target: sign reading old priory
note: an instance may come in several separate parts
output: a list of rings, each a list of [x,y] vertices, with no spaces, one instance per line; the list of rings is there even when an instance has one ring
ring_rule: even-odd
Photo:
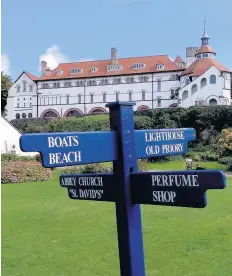
[[[116,206],[116,212],[121,276],[145,276],[145,269],[140,204],[176,206],[201,208],[206,206],[206,189],[225,189],[225,174],[220,171],[174,171],[137,173],[137,158],[181,154],[187,152],[188,142],[194,140],[196,136],[194,129],[167,129],[134,131],[133,108],[134,103],[128,102],[124,103],[118,102],[106,105],[110,108],[110,120],[111,132],[87,132],[26,134],[21,136],[20,143],[22,151],[40,152],[42,156],[42,163],[44,167],[57,167],[109,161],[113,161],[113,173],[79,174],[64,174],[60,176],[60,185],[68,190],[69,198],[76,200],[89,200],[115,202]]]
[[[162,156],[169,155],[183,154],[183,153],[187,152],[188,146],[188,142],[194,140],[196,136],[194,129],[188,128],[190,129],[171,129],[151,130],[147,130],[135,131],[135,138],[136,146],[137,158],[146,157]]]

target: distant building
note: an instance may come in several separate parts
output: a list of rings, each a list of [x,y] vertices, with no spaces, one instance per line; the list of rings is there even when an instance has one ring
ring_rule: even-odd
[[[21,133],[15,128],[6,120],[2,117],[1,118],[1,154],[16,154],[22,156],[33,156],[37,154],[38,153],[22,152],[19,145],[19,140],[21,136]]]
[[[196,47],[186,47],[186,63],[178,55],[174,61],[165,55],[123,58],[118,58],[116,48],[111,48],[111,59],[107,60],[66,63],[61,63],[53,70],[47,67],[47,61],[41,61],[41,77],[37,77],[27,72],[21,74],[10,89],[7,104],[7,120],[24,118],[47,117],[64,117],[108,112],[104,105],[108,102],[119,101],[136,101],[135,110],[144,110],[152,108],[175,107],[187,107],[195,105],[231,105],[231,85],[232,71],[216,60],[216,53],[209,44],[209,38],[206,32],[204,31],[200,48]]]

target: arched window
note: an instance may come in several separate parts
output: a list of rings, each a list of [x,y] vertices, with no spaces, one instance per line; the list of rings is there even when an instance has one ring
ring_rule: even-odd
[[[16,115],[16,119],[20,119],[20,114],[18,112]]]
[[[57,82],[53,83],[53,88],[57,88],[57,83],[55,83]]]
[[[129,93],[129,101],[132,101],[132,91],[127,92]]]
[[[47,83],[45,84],[46,88],[49,88],[49,84]]]
[[[182,99],[183,101],[187,99],[188,97],[188,92],[189,91],[185,90],[182,95]]]
[[[78,97],[78,103],[81,104],[81,94],[79,94]]]
[[[68,81],[68,87],[72,87],[72,82],[70,81]]]
[[[17,103],[17,108],[19,108],[19,103]]]
[[[197,84],[194,84],[191,89],[191,93],[194,94],[196,92],[197,92],[198,89]]]
[[[18,84],[17,89],[18,94],[20,92],[20,88],[21,88]]]
[[[157,82],[157,91],[160,92],[161,90],[161,82],[160,78]]]
[[[93,99],[94,95],[92,94],[90,94],[90,102],[93,103]]]
[[[119,92],[117,90],[116,95],[116,101],[119,101]]]
[[[121,79],[120,78],[116,78],[114,79],[113,80],[113,84],[120,84],[121,83]]]
[[[215,99],[210,99],[209,101],[209,105],[217,105],[217,100]]]
[[[126,80],[127,83],[134,83],[134,78],[132,77],[128,77]]]
[[[216,76],[215,75],[211,75],[210,78],[210,84],[216,84]]]
[[[26,104],[24,102],[24,107],[26,107]]]
[[[32,113],[29,113],[28,116],[28,118],[32,118]]]
[[[23,92],[26,92],[26,83],[27,82],[23,81]]]
[[[46,84],[44,82],[42,85],[43,90],[44,89],[46,88]]]
[[[146,99],[146,91],[144,90],[142,90],[142,100],[145,101]]]
[[[68,87],[68,83],[67,80],[64,84],[64,87]]]
[[[207,81],[206,78],[203,78],[201,81],[201,88],[202,88],[207,85]]]
[[[26,117],[26,113],[23,113],[22,116],[23,119],[27,118]]]
[[[69,104],[69,99],[70,95],[66,95],[66,104]]]
[[[175,92],[174,89],[171,89],[171,96],[174,96]]]
[[[60,89],[60,83],[58,81],[56,85],[58,89],[59,87]]]
[[[51,118],[58,117],[57,113],[55,113],[55,112],[50,110],[50,111],[45,112],[43,116],[43,118]]]
[[[103,93],[103,101],[105,104],[106,100],[106,93]]]
[[[32,92],[33,90],[33,85],[31,83],[29,86],[29,92]]]
[[[157,101],[157,107],[161,107],[161,98],[158,98]]]
[[[32,103],[30,101],[30,107],[32,107]]]
[[[108,80],[106,79],[102,79],[101,82],[102,85],[107,85],[108,84]]]
[[[188,85],[190,82],[189,78],[187,77],[185,80],[185,85]]]

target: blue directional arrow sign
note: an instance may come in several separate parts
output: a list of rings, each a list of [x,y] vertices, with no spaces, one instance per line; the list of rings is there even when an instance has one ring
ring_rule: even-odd
[[[64,174],[60,176],[60,183],[61,187],[64,187],[68,189],[68,194],[71,199],[84,200],[104,201],[111,202],[116,202],[117,196],[118,193],[114,184],[114,178],[112,173],[104,174],[103,173],[97,174],[93,173],[91,174]]]
[[[226,179],[225,174],[221,171],[194,171],[188,170],[190,171],[179,171],[157,172],[131,173],[132,199],[133,203],[173,206],[202,208],[207,206],[206,190],[211,189],[224,189],[226,185]]]
[[[186,153],[188,150],[188,142],[196,139],[196,134],[195,129],[191,128],[181,128],[179,129],[165,129],[143,130],[139,130],[135,131],[136,156],[138,158],[145,158],[159,156],[176,155]]]
[[[20,146],[22,151],[29,152],[40,152],[42,156],[42,165],[48,168],[53,167],[57,167],[77,165],[91,163],[95,163],[115,160],[117,159],[116,142],[116,132],[112,131],[109,132],[104,131],[100,132],[81,132],[59,133],[53,133],[25,134],[20,137]]]

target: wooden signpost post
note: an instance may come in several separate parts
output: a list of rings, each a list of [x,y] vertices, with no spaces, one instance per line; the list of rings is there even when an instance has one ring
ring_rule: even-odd
[[[116,206],[116,212],[120,268],[121,276],[145,276],[145,269],[140,204],[145,204],[202,208],[207,205],[206,194],[206,189],[223,189],[226,185],[225,174],[220,171],[195,171],[141,172],[137,172],[137,158],[143,158],[181,154],[186,153],[188,149],[188,142],[195,139],[195,130],[191,128],[186,129],[134,130],[133,103],[127,102],[118,102],[105,105],[110,108],[110,121],[111,131],[91,132],[25,134],[21,136],[20,141],[21,151],[40,152],[42,156],[42,165],[47,168],[68,166],[109,161],[113,161],[113,173],[91,174],[66,174],[60,176],[60,186],[67,188],[69,197],[76,200],[89,200],[115,202]]]

